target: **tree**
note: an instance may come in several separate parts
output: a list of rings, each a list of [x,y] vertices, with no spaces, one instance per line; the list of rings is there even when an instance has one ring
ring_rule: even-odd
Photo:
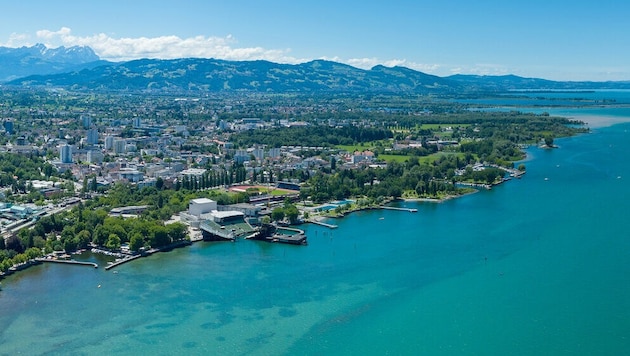
[[[297,223],[297,220],[299,215],[299,211],[295,205],[291,204],[285,208],[284,211],[285,216],[289,219],[290,223],[293,224]]]
[[[112,233],[113,234],[109,234],[109,236],[105,245],[108,249],[112,250],[116,250],[120,249],[121,243],[120,237],[116,234]]]
[[[81,249],[84,249],[88,247],[91,240],[91,236],[89,231],[87,230],[81,230],[76,234],[77,242],[78,242],[77,247]]]
[[[141,248],[144,246],[144,239],[141,233],[136,232],[131,237],[129,246],[131,251],[136,252]]]
[[[173,241],[177,241],[185,239],[187,235],[187,226],[181,223],[173,223],[166,226],[169,238]]]
[[[544,139],[545,145],[548,147],[555,147],[553,146],[554,142],[554,139],[552,135],[550,134],[546,135],[545,134]]]
[[[99,190],[98,189],[98,185],[96,176],[93,176],[90,183],[90,190],[95,191]]]
[[[159,176],[156,180],[156,184],[155,185],[156,189],[161,190],[163,189],[164,185],[164,180],[160,177]]]
[[[171,242],[170,238],[168,234],[168,230],[163,226],[157,226],[152,229],[151,233],[150,244],[153,247],[160,247],[165,246],[171,243]]]
[[[284,219],[285,215],[284,209],[280,207],[279,207],[272,209],[272,213],[271,217],[273,221],[280,221]]]

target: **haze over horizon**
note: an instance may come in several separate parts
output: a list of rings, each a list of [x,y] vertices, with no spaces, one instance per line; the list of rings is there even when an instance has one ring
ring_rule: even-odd
[[[459,0],[437,2],[404,0],[385,3],[368,3],[351,0],[340,3],[325,0],[314,5],[284,0],[265,2],[251,0],[231,1],[126,1],[114,0],[107,3],[35,0],[5,3],[0,31],[0,46],[11,47],[31,46],[40,43],[52,48],[63,46],[90,46],[103,60],[118,61],[145,58],[170,59],[188,57],[213,58],[231,60],[268,60],[273,62],[296,64],[318,59],[327,59],[366,69],[379,64],[390,66],[398,65],[438,76],[458,74],[513,75],[566,81],[630,81],[629,40],[624,34],[630,32],[630,23],[624,19],[630,4],[611,1],[597,2],[577,1],[570,4],[558,0],[506,1],[488,0],[482,4]]]

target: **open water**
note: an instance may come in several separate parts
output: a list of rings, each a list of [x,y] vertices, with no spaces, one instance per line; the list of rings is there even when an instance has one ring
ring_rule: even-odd
[[[134,261],[116,268],[117,273],[87,267],[44,264],[5,278],[0,296],[0,355],[38,354],[93,354],[348,355],[420,354],[439,355],[622,355],[630,351],[630,220],[628,214],[630,191],[630,124],[624,123],[595,129],[589,134],[555,141],[561,148],[550,150],[530,148],[526,175],[495,188],[441,203],[401,203],[419,210],[415,213],[385,210],[360,212],[332,222],[340,226],[337,230],[305,225],[309,246],[292,246],[242,240],[234,243],[199,242],[192,246]]]

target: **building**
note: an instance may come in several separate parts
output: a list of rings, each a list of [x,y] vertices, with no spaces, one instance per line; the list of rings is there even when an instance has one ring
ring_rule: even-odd
[[[123,179],[134,183],[142,181],[144,178],[144,174],[136,169],[130,168],[121,168],[119,172],[118,173],[120,179]]]
[[[112,150],[114,145],[115,137],[110,135],[105,137],[105,149],[108,150]]]
[[[125,139],[115,139],[113,142],[113,149],[114,153],[118,154],[122,154],[125,153],[126,145],[127,144]]]
[[[133,128],[139,128],[143,127],[141,125],[141,118],[139,117],[134,117],[133,120]]]
[[[9,119],[6,119],[3,124],[5,130],[7,134],[13,134],[14,132],[14,124],[13,120]]]
[[[213,200],[206,198],[200,198],[196,199],[192,199],[189,204],[188,214],[198,217],[203,214],[206,214],[217,210],[217,202]]]
[[[265,157],[264,150],[260,148],[254,148],[256,149],[252,150],[252,154],[257,160],[262,161],[264,158]]]
[[[91,164],[100,164],[104,161],[104,156],[102,152],[94,150],[89,150],[87,153],[87,162]]]
[[[233,158],[236,163],[239,164],[243,163],[250,160],[251,155],[245,150],[237,150]]]
[[[88,129],[86,135],[87,136],[86,139],[87,144],[92,145],[94,145],[98,143],[98,136],[99,138],[98,130],[96,129]]]
[[[281,156],[281,149],[279,148],[270,148],[268,152],[268,156],[273,159],[278,158]]]
[[[59,146],[60,154],[60,159],[61,163],[71,163],[73,162],[72,157],[72,146],[66,144]]]
[[[82,115],[81,118],[83,126],[85,129],[89,129],[91,125],[91,117],[88,115]]]

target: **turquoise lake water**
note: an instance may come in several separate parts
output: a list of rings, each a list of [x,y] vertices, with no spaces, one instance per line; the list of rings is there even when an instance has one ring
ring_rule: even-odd
[[[417,213],[384,210],[355,213],[331,222],[340,226],[334,230],[312,225],[305,226],[309,246],[292,246],[242,240],[232,243],[203,243],[131,262],[112,271],[85,267],[43,264],[3,279],[0,294],[0,354],[93,354],[350,355],[622,355],[630,351],[630,185],[630,123],[593,129],[593,133],[555,141],[561,147],[553,150],[529,149],[526,175],[490,190],[441,203],[400,203],[418,209]]]

